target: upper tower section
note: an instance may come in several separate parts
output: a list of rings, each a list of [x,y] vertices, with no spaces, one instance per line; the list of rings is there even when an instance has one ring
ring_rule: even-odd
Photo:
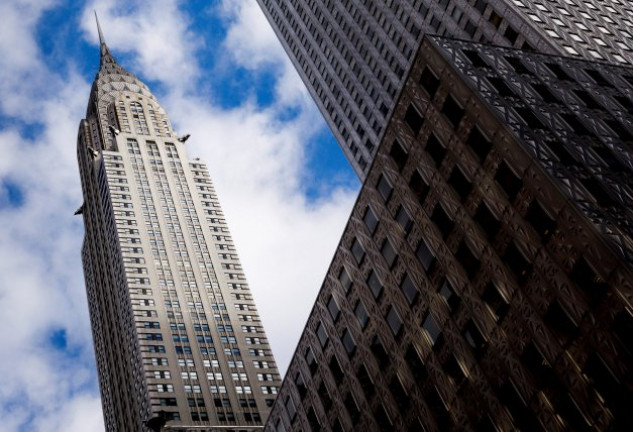
[[[92,130],[99,133],[93,133],[93,140],[98,141],[98,147],[102,150],[117,150],[116,141],[113,135],[124,134],[163,137],[170,137],[175,136],[166,113],[148,87],[134,75],[118,64],[106,43],[98,18],[95,12],[100,44],[100,67],[93,83],[87,109],[86,119],[90,124]]]

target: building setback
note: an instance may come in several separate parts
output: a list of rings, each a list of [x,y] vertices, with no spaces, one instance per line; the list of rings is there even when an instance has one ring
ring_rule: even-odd
[[[266,431],[365,431],[632,430],[633,364],[633,237],[631,233],[633,189],[633,68],[542,54],[426,35],[417,51],[351,216],[266,425]]]
[[[77,151],[84,201],[78,212],[83,214],[85,233],[82,254],[106,431],[153,431],[166,422],[165,430],[226,431],[260,431],[280,385],[279,374],[206,166],[198,160],[188,160],[184,146],[185,137],[177,138],[165,112],[146,85],[116,63],[105,43],[99,28],[101,58],[99,70],[92,87],[86,118],[80,122]]]
[[[413,59],[424,34],[432,34],[505,46],[627,65],[633,64],[633,6],[626,0],[591,1],[581,0],[367,0],[360,1],[311,0],[257,0],[358,176],[363,180],[372,161]]]

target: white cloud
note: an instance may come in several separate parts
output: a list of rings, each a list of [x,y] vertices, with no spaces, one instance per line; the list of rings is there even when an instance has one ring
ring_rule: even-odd
[[[37,43],[32,34],[32,30],[42,14],[54,4],[54,0],[33,1],[24,0],[11,2],[0,2],[0,14],[2,21],[0,28],[0,89],[0,114],[9,115],[17,119],[31,121],[35,120],[37,109],[32,106],[24,106],[24,100],[33,100],[38,93],[44,91],[45,82],[42,75],[43,70]]]
[[[103,431],[103,422],[100,414],[101,408],[101,404],[98,397],[79,396],[71,400],[70,403],[64,406],[62,411],[49,423],[40,422],[38,429],[43,430],[71,432],[92,432]]]
[[[190,19],[178,7],[180,2],[173,0],[154,0],[150,2],[139,0],[96,0],[85,7],[82,17],[82,27],[92,42],[97,44],[98,38],[94,15],[96,10],[107,43],[116,58],[118,53],[132,53],[134,64],[126,64],[128,69],[143,70],[145,77],[162,82],[173,90],[184,89],[193,84],[200,72],[195,57],[195,50],[203,42],[189,30]]]
[[[225,17],[231,24],[224,43],[227,52],[242,66],[254,69],[269,65],[274,65],[290,63],[272,29],[263,14],[256,1],[240,0],[235,1],[225,0],[220,4]]]
[[[195,58],[205,43],[187,28],[191,18],[177,8],[181,2],[165,0],[152,2],[99,0],[85,6],[80,19],[85,36],[95,44],[96,38],[92,10],[97,8],[106,38],[115,56],[129,58],[128,70],[142,70],[145,77],[160,82],[167,93],[161,99],[179,129],[193,134],[187,145],[191,157],[200,156],[208,165],[281,369],[288,363],[331,258],[355,196],[355,190],[338,188],[312,202],[303,195],[307,142],[324,125],[260,11],[251,1],[224,2],[223,16],[229,20],[228,37],[221,47],[234,55],[227,62],[257,71],[263,68],[278,72],[275,103],[263,109],[248,101],[233,110],[223,110],[196,94],[195,87],[204,74]],[[60,7],[60,2],[13,1],[0,3],[0,13],[4,18],[0,33],[0,114],[6,120],[0,132],[3,156],[0,160],[0,186],[8,180],[23,192],[23,205],[14,209],[0,207],[0,326],[6,330],[0,333],[0,373],[3,377],[0,393],[0,432],[57,430],[90,432],[103,429],[97,392],[86,300],[80,263],[81,219],[71,215],[81,203],[75,144],[78,125],[85,112],[90,83],[67,66],[62,70],[51,70],[43,60],[35,33],[42,14],[51,8]],[[65,331],[67,348],[55,348],[49,339],[54,330]],[[279,122],[278,114],[291,106],[300,113],[290,122]],[[26,137],[19,125],[24,122],[38,126]]]
[[[275,91],[278,106],[299,105],[307,109],[314,109],[312,100],[298,74],[256,1],[248,0],[223,0],[221,5],[224,15],[232,24],[228,30],[222,49],[233,58],[235,62],[246,68],[253,69],[274,68],[278,76]]]
[[[79,251],[82,233],[79,220],[71,215],[81,201],[73,139],[76,135],[77,119],[82,116],[89,87],[86,82],[72,75],[62,88],[54,74],[49,82],[56,83],[36,101],[26,96],[15,96],[22,100],[21,106],[37,108],[43,131],[33,139],[24,138],[14,128],[0,132],[0,140],[6,153],[0,166],[0,179],[10,182],[21,190],[24,202],[20,208],[0,210],[0,224],[4,233],[0,236],[0,326],[5,329],[0,336],[3,354],[0,358],[0,373],[4,377],[0,391],[0,418],[7,419],[0,428],[7,431],[22,430],[29,424],[29,430],[48,430],[47,422],[55,422],[76,398],[95,398],[93,358],[82,274],[79,270]],[[65,333],[67,351],[56,349],[49,339],[55,329]],[[100,410],[90,413],[98,423],[101,414]],[[30,423],[34,414],[37,418],[36,423]]]

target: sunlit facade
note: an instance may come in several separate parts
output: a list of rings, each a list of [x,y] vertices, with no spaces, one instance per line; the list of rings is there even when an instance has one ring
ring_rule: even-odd
[[[78,212],[84,215],[85,233],[82,255],[106,430],[113,431],[171,430],[222,431],[254,431],[262,428],[280,384],[279,374],[214,188],[205,164],[187,157],[184,143],[187,137],[177,137],[165,112],[148,88],[114,60],[101,34],[101,65],[92,87],[86,117],[79,127],[77,153],[85,202]]]

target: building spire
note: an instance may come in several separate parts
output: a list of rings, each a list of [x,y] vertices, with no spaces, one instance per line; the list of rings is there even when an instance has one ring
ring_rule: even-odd
[[[116,63],[116,62],[110,52],[105,40],[100,24],[96,10],[94,10],[95,18],[99,37],[100,47],[100,66],[102,66],[106,63]]]
[[[98,17],[96,10],[94,10],[95,17],[97,26],[100,44],[101,45],[105,45],[105,39],[103,35],[102,29],[101,29]]]

